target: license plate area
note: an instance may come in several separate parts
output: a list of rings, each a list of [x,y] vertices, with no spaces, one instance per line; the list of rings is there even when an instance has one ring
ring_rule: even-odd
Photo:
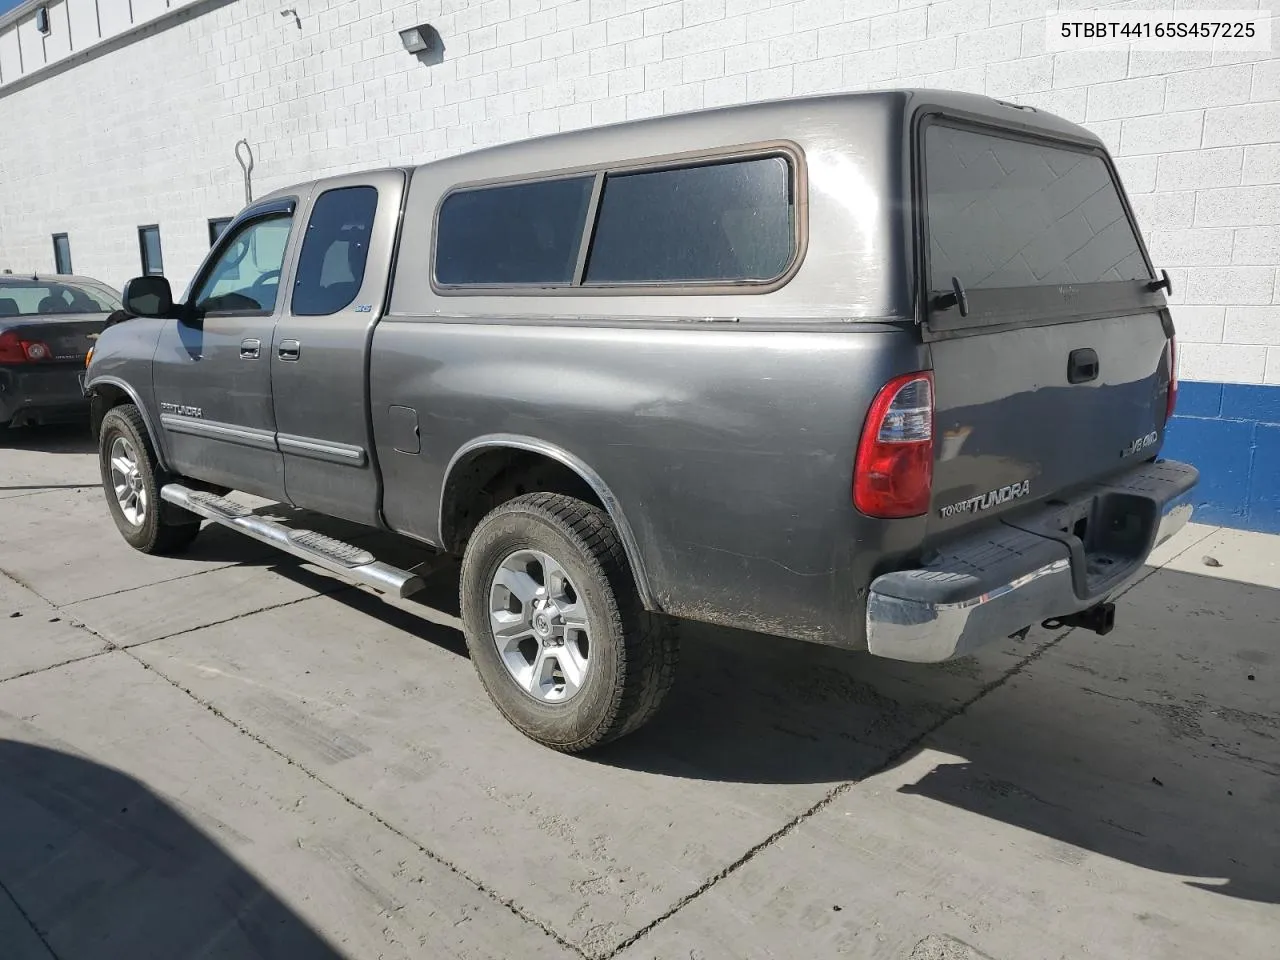
[[[1158,507],[1154,499],[1112,489],[1068,501],[1050,500],[1043,511],[1031,517],[1005,520],[1010,525],[1057,540],[1065,544],[1071,553],[1073,582],[1077,595],[1083,599],[1091,599],[1105,594],[1110,587],[1129,576],[1146,557],[1158,522]]]

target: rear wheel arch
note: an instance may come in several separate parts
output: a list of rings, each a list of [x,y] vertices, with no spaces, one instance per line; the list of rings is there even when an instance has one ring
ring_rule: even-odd
[[[631,528],[615,496],[599,474],[574,454],[547,442],[528,437],[497,435],[478,438],[458,449],[446,469],[440,504],[439,525],[441,544],[446,550],[461,554],[472,531],[486,513],[505,502],[528,493],[543,492],[566,494],[599,507],[607,513],[619,536],[639,594],[646,610],[659,611]]]

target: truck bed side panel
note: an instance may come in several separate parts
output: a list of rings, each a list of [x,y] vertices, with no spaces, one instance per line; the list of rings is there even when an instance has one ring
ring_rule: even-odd
[[[830,332],[772,332],[693,325],[568,325],[386,319],[376,328],[371,371],[375,433],[385,481],[384,513],[391,527],[437,541],[437,513],[446,467],[457,450],[480,436],[503,434],[531,437],[555,445],[592,467],[608,486],[631,527],[657,605],[673,615],[809,640],[858,642],[872,557],[880,567],[900,559],[923,535],[924,518],[887,523],[863,518],[851,503],[852,464],[865,410],[879,387],[890,377],[925,365],[915,331],[886,323]],[[416,409],[421,431],[421,454],[402,454],[388,441],[390,405]]]

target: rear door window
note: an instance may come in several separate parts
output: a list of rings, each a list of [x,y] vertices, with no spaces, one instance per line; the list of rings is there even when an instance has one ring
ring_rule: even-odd
[[[446,286],[545,286],[568,285],[573,282],[595,176],[579,177],[458,190],[445,198],[438,215],[435,257],[436,283]]]
[[[305,233],[298,264],[292,301],[292,313],[301,316],[322,316],[334,314],[350,305],[355,299],[363,282],[369,249],[369,242],[377,207],[377,189],[371,186],[354,186],[325,191],[315,202]]]
[[[1098,153],[934,123],[924,129],[929,278],[933,292],[951,290],[953,276],[969,291],[1087,284],[1148,279],[1150,272],[1108,166]]]
[[[588,285],[770,281],[784,273],[794,254],[794,211],[790,173],[785,158],[774,156],[688,167],[606,175],[584,281]]]

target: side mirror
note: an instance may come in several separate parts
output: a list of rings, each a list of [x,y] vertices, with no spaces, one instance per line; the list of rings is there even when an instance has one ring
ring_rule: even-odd
[[[128,313],[139,317],[166,318],[174,315],[174,307],[170,283],[162,276],[142,276],[131,279],[125,284],[122,296],[123,306]]]

